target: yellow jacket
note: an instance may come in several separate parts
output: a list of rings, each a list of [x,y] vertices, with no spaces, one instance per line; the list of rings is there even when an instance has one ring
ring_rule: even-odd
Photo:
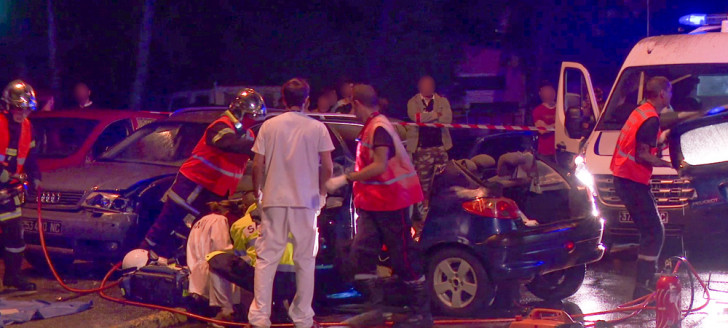
[[[252,266],[255,266],[257,255],[255,249],[255,240],[260,236],[259,226],[254,222],[250,213],[258,207],[255,203],[247,209],[245,216],[233,223],[230,230],[230,234],[233,241],[234,253],[239,256]],[[277,270],[283,272],[294,272],[293,251],[293,246],[290,241],[286,247]],[[223,253],[218,251],[212,253],[207,256],[207,260],[218,254]],[[292,237],[289,233],[289,239]]]

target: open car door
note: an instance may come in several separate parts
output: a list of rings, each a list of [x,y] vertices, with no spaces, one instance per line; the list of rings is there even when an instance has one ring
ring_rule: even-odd
[[[561,67],[559,83],[557,92],[555,134],[557,150],[574,154],[578,154],[581,140],[588,137],[591,133],[599,117],[601,110],[597,104],[589,72],[583,65],[573,62],[563,62]]]

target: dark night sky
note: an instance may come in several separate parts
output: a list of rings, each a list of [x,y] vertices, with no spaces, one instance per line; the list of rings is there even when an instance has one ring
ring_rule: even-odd
[[[576,0],[513,1],[439,0],[416,2],[387,0],[289,1],[278,0],[260,1],[167,1],[156,1],[150,64],[145,100],[160,94],[192,88],[210,88],[216,80],[221,85],[278,84],[293,76],[308,77],[315,88],[332,84],[345,77],[372,83],[399,108],[414,91],[415,80],[422,74],[432,74],[444,89],[453,84],[455,68],[463,56],[462,45],[497,47],[522,56],[529,82],[539,78],[554,80],[561,60],[584,61],[599,85],[610,87],[621,61],[634,43],[645,35],[644,1]],[[54,1],[53,8],[58,34],[58,64],[61,74],[61,92],[64,97],[76,81],[84,80],[92,87],[97,102],[121,109],[127,105],[136,65],[136,53],[143,0]],[[0,75],[3,81],[22,76],[41,89],[49,90],[47,2],[43,0],[16,1],[0,0],[0,64],[5,68]],[[676,33],[678,28],[677,17],[693,12],[727,12],[728,6],[722,1],[698,0],[652,0],[653,34]],[[543,49],[540,54],[533,49]]]

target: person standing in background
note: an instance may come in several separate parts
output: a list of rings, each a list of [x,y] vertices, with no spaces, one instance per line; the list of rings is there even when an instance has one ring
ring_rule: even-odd
[[[447,152],[452,146],[452,141],[448,128],[414,127],[407,130],[407,151],[412,154],[413,160],[423,191],[424,199],[419,209],[421,220],[425,217],[428,206],[429,190],[436,165],[445,165],[449,158]],[[408,117],[415,123],[452,123],[452,111],[449,101],[435,92],[435,80],[430,76],[423,76],[418,83],[418,94],[412,97],[407,104]]]
[[[554,128],[556,112],[556,92],[553,86],[548,81],[543,81],[540,86],[538,93],[542,103],[534,109],[532,114],[534,123],[535,126],[541,128]],[[552,131],[539,130],[537,153],[541,155],[551,157],[555,156],[556,151],[555,140],[555,133]]]
[[[350,82],[351,81],[346,81],[340,85],[339,89],[339,93],[341,98],[335,105],[332,111],[336,113],[349,114],[353,114],[352,105],[352,99],[354,83]]]
[[[90,98],[91,94],[91,91],[87,84],[82,82],[78,82],[74,87],[73,92],[73,96],[75,103],[75,108],[80,109],[92,109],[96,108],[93,102]]]

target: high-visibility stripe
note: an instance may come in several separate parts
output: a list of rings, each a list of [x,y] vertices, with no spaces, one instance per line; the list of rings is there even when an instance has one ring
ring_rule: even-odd
[[[641,117],[646,120],[648,117],[646,113],[639,107],[635,110],[638,114],[640,114]]]
[[[234,134],[235,132],[230,128],[225,128],[221,130],[213,137],[213,142],[217,142],[218,141],[227,134]]]
[[[153,247],[157,245],[157,243],[148,238],[145,238],[145,240],[149,245]]]
[[[618,149],[618,151],[619,155],[627,158],[632,161],[636,162],[636,161],[635,157],[630,154],[628,154],[622,151],[622,149]]]
[[[416,172],[412,172],[407,174],[399,176],[389,180],[381,182],[382,181],[361,181],[362,184],[375,185],[390,185],[402,180],[409,178],[416,175]]]
[[[640,254],[639,256],[638,254],[638,260],[649,261],[656,261],[658,260],[658,256],[652,256],[644,255]]]
[[[198,155],[193,155],[192,157],[200,161],[206,165],[223,174],[227,176],[233,177],[236,178],[242,178],[243,174],[237,174],[221,168]]]
[[[30,144],[29,148],[33,148],[37,145],[36,144],[35,140],[32,140]]]
[[[0,221],[3,221],[13,219],[21,216],[22,213],[20,208],[16,208],[13,212],[9,212],[1,214],[0,217]]]
[[[373,145],[366,143],[362,141],[360,141],[361,145],[367,148],[368,148],[372,149],[373,147]]]
[[[195,216],[199,216],[199,211],[198,211],[188,204],[177,194],[172,190],[170,190],[166,195],[176,203],[184,208],[189,212],[195,215]]]
[[[17,165],[24,165],[24,164],[26,160],[26,158],[17,158]]]
[[[24,252],[26,248],[26,246],[22,246],[22,247],[15,248],[9,247],[5,247],[5,250],[11,253],[18,254]]]
[[[11,156],[17,156],[18,152],[17,149],[9,148],[7,148],[6,151],[6,155]]]
[[[196,200],[203,188],[202,186],[198,185],[197,185],[187,198],[187,201],[185,201],[189,204],[191,204]]]
[[[4,162],[6,158],[7,157],[3,154],[0,154],[0,162]]]

